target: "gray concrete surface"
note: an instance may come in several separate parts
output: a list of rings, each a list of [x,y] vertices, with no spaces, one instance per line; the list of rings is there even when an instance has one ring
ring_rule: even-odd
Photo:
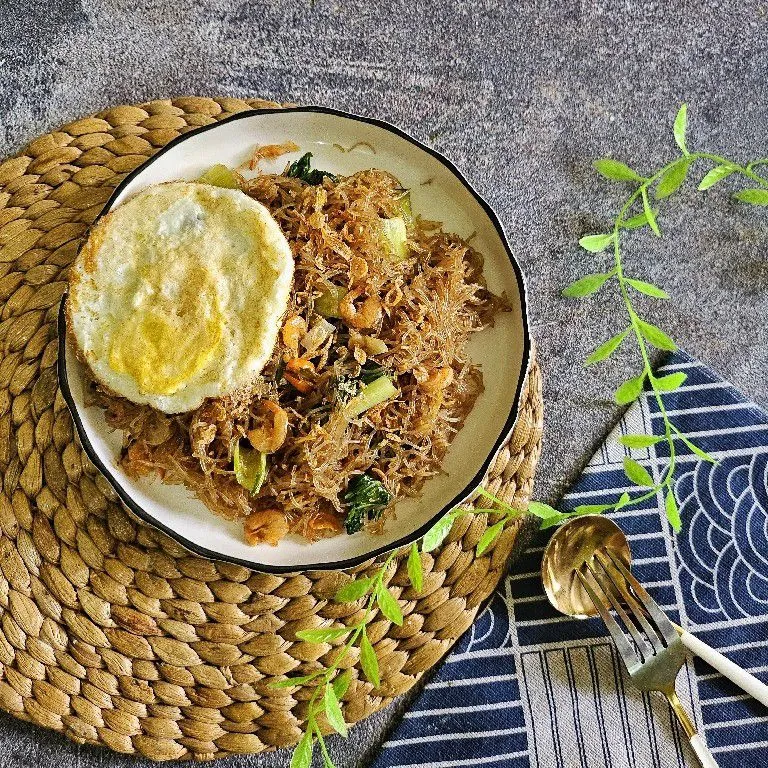
[[[328,105],[390,120],[452,157],[500,214],[528,276],[532,326],[546,380],[546,442],[538,477],[537,495],[552,502],[575,476],[618,413],[610,398],[613,387],[638,368],[631,348],[608,365],[584,373],[579,361],[624,322],[616,296],[609,292],[583,304],[565,300],[558,293],[571,279],[604,266],[606,258],[581,252],[575,244],[581,235],[604,227],[622,192],[595,176],[590,160],[609,153],[648,171],[672,155],[671,123],[681,101],[690,102],[690,145],[720,151],[742,160],[768,152],[768,112],[765,57],[767,5],[759,2],[627,2],[555,0],[514,4],[487,0],[413,3],[395,0],[359,1],[147,0],[0,0],[0,156],[12,153],[37,134],[107,105],[175,95],[248,95]],[[734,205],[723,188],[702,196],[690,186],[659,213],[664,239],[634,235],[626,253],[628,270],[666,286],[675,299],[651,310],[688,351],[716,367],[759,403],[768,404],[766,210]],[[61,764],[62,768],[137,765],[139,761],[68,743],[62,738],[0,716],[0,767]],[[331,749],[339,767],[365,766],[395,713],[394,708],[356,727],[347,742],[332,740]],[[224,761],[221,768],[286,767],[290,757],[286,753]]]

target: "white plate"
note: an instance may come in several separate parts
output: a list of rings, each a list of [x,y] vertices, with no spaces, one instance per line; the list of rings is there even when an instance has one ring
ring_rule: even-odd
[[[399,502],[382,535],[344,534],[310,544],[298,537],[288,537],[276,547],[266,545],[248,546],[243,539],[241,525],[218,518],[181,486],[166,485],[154,480],[129,478],[117,463],[122,435],[107,428],[101,408],[85,406],[83,397],[84,371],[66,339],[64,313],[59,314],[59,379],[85,451],[117,491],[125,505],[146,522],[166,532],[190,550],[207,557],[221,559],[267,571],[344,568],[421,537],[439,517],[472,494],[484,476],[516,421],[520,394],[529,362],[530,348],[523,277],[497,217],[450,161],[388,123],[318,107],[247,111],[175,139],[121,182],[104,209],[105,213],[148,185],[177,179],[193,180],[213,164],[240,165],[257,145],[294,140],[301,151],[261,165],[262,171],[278,171],[305,152],[313,152],[313,166],[344,175],[375,166],[393,172],[411,192],[413,210],[426,218],[444,222],[444,228],[466,238],[475,233],[473,244],[485,257],[484,273],[491,291],[507,294],[513,310],[500,316],[495,327],[474,335],[470,349],[471,358],[482,366],[485,389],[451,447],[443,464],[444,473],[427,481],[419,498]]]

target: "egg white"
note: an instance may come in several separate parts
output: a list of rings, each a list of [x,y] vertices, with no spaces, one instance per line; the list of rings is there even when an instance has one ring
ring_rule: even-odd
[[[207,398],[220,397],[251,383],[271,356],[288,301],[293,275],[293,258],[289,244],[266,208],[240,191],[187,182],[174,182],[148,187],[101,219],[94,227],[70,271],[70,288],[67,304],[68,326],[80,356],[90,367],[95,378],[113,392],[137,403],[150,405],[166,413],[186,412],[199,406]]]

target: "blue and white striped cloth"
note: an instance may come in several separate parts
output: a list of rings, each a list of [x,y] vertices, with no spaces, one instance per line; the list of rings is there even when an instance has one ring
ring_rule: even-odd
[[[540,585],[539,564],[546,537],[541,533],[473,626],[460,641],[385,743],[373,768],[459,768],[463,766],[504,766],[508,768],[678,768],[697,765],[664,700],[639,693],[630,683],[599,619],[578,621],[558,615],[547,602]],[[684,530],[675,538],[666,522],[661,498],[611,514],[628,535],[633,553],[633,570],[670,617],[761,679],[768,682],[768,416],[702,364],[678,352],[662,367],[663,372],[685,371],[688,378],[682,389],[663,398],[673,422],[720,462],[716,466],[700,460],[680,443],[676,486]],[[768,764],[768,711],[699,660],[690,660],[678,678],[678,693],[694,716],[721,768],[765,768]],[[590,462],[562,505],[563,510],[583,503],[604,503],[632,490],[621,465],[629,451],[618,442],[619,434],[662,430],[656,403],[646,396],[633,405]],[[630,452],[657,479],[667,461],[667,444]]]

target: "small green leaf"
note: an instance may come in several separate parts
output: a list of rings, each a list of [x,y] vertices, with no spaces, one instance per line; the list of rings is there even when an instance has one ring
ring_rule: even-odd
[[[736,168],[733,166],[726,164],[721,164],[711,169],[703,178],[698,187],[698,191],[704,191],[710,188],[723,179],[735,172]]]
[[[269,687],[275,689],[284,689],[305,684],[313,679],[313,676],[309,675],[305,676],[290,677],[283,680],[277,681],[269,684]]]
[[[622,435],[619,439],[622,444],[630,448],[639,449],[649,447],[656,444],[662,440],[662,437],[642,434],[629,434],[627,435]]]
[[[542,520],[540,526],[540,530],[545,530],[556,526],[572,517],[572,515],[568,513],[558,513],[558,515],[547,518]]]
[[[637,229],[649,223],[647,213],[644,211],[629,218],[622,223],[623,228],[631,230]]]
[[[562,291],[562,295],[569,298],[582,298],[591,295],[600,289],[603,285],[612,275],[609,273],[598,273],[585,276],[577,280],[572,283]]]
[[[687,375],[682,372],[678,372],[654,379],[656,389],[663,392],[671,392],[679,388],[687,379]]]
[[[383,615],[396,625],[401,626],[403,622],[403,616],[402,611],[397,601],[384,584],[380,582],[376,590],[376,602]]]
[[[718,464],[717,460],[709,454],[697,446],[691,441],[683,435],[679,435],[680,438],[692,452],[704,460],[709,462],[713,464]]]
[[[360,658],[363,671],[367,680],[376,688],[380,686],[379,668],[378,659],[376,654],[366,632],[364,631],[361,638],[360,649]]]
[[[584,249],[592,253],[596,253],[606,249],[614,241],[614,237],[612,233],[607,234],[600,234],[588,235],[579,239],[579,245]]]
[[[349,627],[336,627],[334,628],[322,628],[297,631],[296,635],[298,638],[307,642],[322,643],[330,641],[348,635],[353,629]]]
[[[647,487],[653,487],[655,483],[646,469],[636,461],[630,457],[624,457],[624,469],[625,473],[630,480],[638,486]]]
[[[618,510],[626,506],[632,502],[632,500],[627,492],[623,492],[615,506],[615,509]]]
[[[410,582],[412,586],[417,593],[421,592],[423,588],[423,570],[417,542],[413,542],[409,555],[407,563],[407,570]]]
[[[345,670],[334,679],[332,684],[333,686],[334,692],[338,700],[342,700],[351,682],[351,673],[349,670]]]
[[[308,729],[303,735],[294,750],[291,759],[290,768],[310,768],[313,748],[313,735],[312,730]]]
[[[656,236],[661,238],[661,232],[657,223],[655,214],[650,205],[646,187],[642,187],[641,192],[644,211],[649,225]]]
[[[486,529],[482,535],[477,545],[476,550],[477,557],[481,555],[493,544],[493,542],[497,539],[504,527],[505,520],[501,520]]]
[[[530,501],[528,508],[528,512],[542,519],[546,519],[563,513],[547,504],[535,501]]]
[[[659,349],[671,351],[675,351],[678,347],[675,343],[666,333],[656,326],[641,320],[638,320],[639,327],[642,334],[645,339],[654,346]]]
[[[687,115],[687,104],[683,103],[681,106],[677,114],[674,122],[673,131],[675,140],[684,155],[688,155],[688,151],[686,145]]]
[[[594,350],[586,359],[584,365],[589,366],[608,358],[623,342],[630,330],[629,328],[617,334]]]
[[[645,378],[645,373],[643,373],[626,381],[615,391],[615,400],[618,405],[626,405],[632,402],[638,398],[642,392]]]
[[[678,190],[685,180],[691,162],[687,158],[680,160],[670,167],[662,176],[655,188],[655,199],[660,200],[665,199]]]
[[[600,514],[613,508],[613,505],[607,504],[601,504],[597,505],[580,505],[574,508],[571,512],[575,515],[581,515]]]
[[[324,700],[325,714],[329,724],[342,736],[346,737],[348,733],[347,727],[343,717],[339,701],[332,685],[329,682],[325,687]]]
[[[768,206],[768,190],[764,189],[755,188],[753,189],[746,189],[738,192],[733,196],[740,201],[754,205],[763,206]]]
[[[681,529],[681,520],[678,507],[673,490],[669,488],[666,495],[665,502],[666,515],[674,531],[678,533]]]
[[[668,299],[669,295],[667,292],[651,283],[644,281],[631,278],[627,278],[626,282],[639,292],[652,297],[662,299]]]
[[[354,579],[340,588],[333,599],[337,602],[342,603],[355,602],[367,594],[371,586],[371,579],[363,577]]]
[[[593,166],[595,170],[607,179],[619,181],[642,181],[645,179],[631,168],[622,162],[609,158],[603,158],[593,162]]]
[[[450,531],[456,516],[456,512],[450,512],[441,518],[423,537],[422,548],[424,552],[430,552],[438,548],[448,535]]]

